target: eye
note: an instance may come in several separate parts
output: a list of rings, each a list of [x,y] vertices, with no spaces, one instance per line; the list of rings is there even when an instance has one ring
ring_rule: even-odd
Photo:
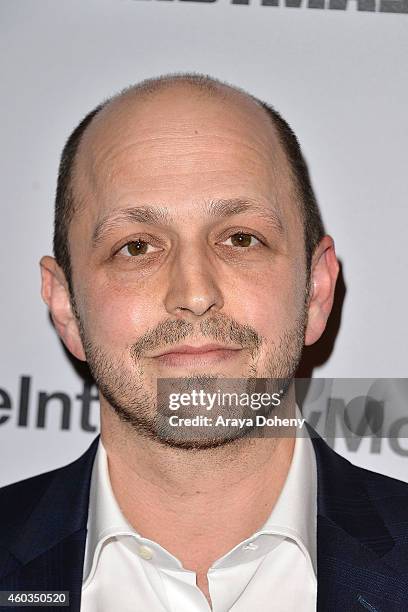
[[[149,242],[142,240],[139,239],[128,242],[117,252],[127,258],[131,258],[137,256],[148,254],[155,251],[155,247],[153,247]],[[149,246],[152,250],[149,250]],[[161,249],[156,249],[157,250]]]
[[[261,244],[260,240],[251,234],[242,232],[237,232],[229,237],[227,241],[231,239],[232,246],[237,247],[247,247],[254,246],[257,244]],[[251,243],[254,239],[256,242],[255,244]]]

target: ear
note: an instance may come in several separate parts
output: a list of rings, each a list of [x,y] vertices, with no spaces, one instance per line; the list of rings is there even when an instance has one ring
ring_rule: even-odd
[[[320,337],[324,330],[333,305],[335,287],[339,269],[339,264],[336,257],[333,239],[326,234],[320,242],[315,251],[312,260],[311,268],[310,293],[308,311],[308,319],[305,336],[305,345],[310,345],[316,342]]]
[[[60,337],[69,351],[79,360],[86,361],[85,354],[80,336],[77,322],[71,306],[68,285],[64,273],[53,257],[48,256],[44,256],[40,262],[42,282],[41,294],[44,301],[47,305],[51,314],[52,319]]]

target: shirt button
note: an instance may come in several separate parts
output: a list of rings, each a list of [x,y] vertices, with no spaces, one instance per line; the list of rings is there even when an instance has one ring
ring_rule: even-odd
[[[242,547],[244,551],[245,550],[256,550],[258,549],[258,545],[252,542],[250,542]]]
[[[149,560],[153,558],[153,551],[148,546],[142,545],[141,545],[138,550],[138,554],[141,558],[145,560]]]

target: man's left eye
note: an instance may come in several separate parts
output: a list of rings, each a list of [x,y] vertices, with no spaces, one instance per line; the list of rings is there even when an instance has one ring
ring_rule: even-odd
[[[246,247],[255,246],[251,241],[255,240],[259,245],[261,241],[251,234],[239,232],[230,236],[227,240],[231,240],[232,246],[239,247]]]

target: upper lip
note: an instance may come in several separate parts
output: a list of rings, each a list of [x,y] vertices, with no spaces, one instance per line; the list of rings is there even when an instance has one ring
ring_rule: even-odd
[[[180,345],[174,346],[164,351],[162,351],[156,355],[153,355],[156,357],[167,354],[172,353],[197,354],[204,353],[217,350],[238,350],[242,348],[237,346],[216,344],[215,343],[197,346],[187,345]]]

